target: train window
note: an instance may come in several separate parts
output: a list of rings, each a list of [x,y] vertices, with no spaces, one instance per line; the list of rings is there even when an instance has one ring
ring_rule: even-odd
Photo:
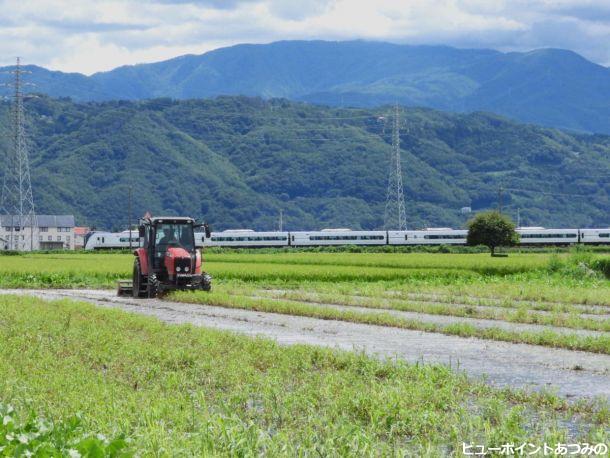
[[[248,241],[252,242],[267,241],[286,241],[288,240],[287,236],[244,236],[242,237],[213,237],[210,239],[214,242],[237,242]],[[293,238],[294,241],[294,235]]]
[[[610,238],[610,233],[600,233],[599,236],[601,238]]]
[[[578,234],[574,233],[568,233],[566,234],[523,234],[522,233],[521,238],[576,238]]]
[[[405,240],[408,240],[408,236],[409,235],[405,234]]]
[[[309,239],[313,241],[327,241],[358,240],[383,240],[385,236],[381,235],[363,235],[359,236],[353,235],[346,235],[340,236],[342,235],[330,236],[325,235],[323,236],[310,236]]]
[[[424,239],[437,240],[442,240],[465,239],[466,237],[462,235],[456,235],[452,234],[444,235],[438,235],[434,234],[436,235],[424,235]]]

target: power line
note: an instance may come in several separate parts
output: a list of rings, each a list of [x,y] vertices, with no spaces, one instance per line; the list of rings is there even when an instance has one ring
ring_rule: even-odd
[[[592,195],[575,194],[569,193],[549,192],[545,191],[535,190],[531,190],[520,188],[501,188],[507,191],[520,192],[531,193],[535,193],[552,196],[573,197],[585,198],[590,199],[598,196]]]
[[[223,118],[242,118],[246,120],[272,120],[307,121],[345,120],[356,119],[377,119],[385,117],[373,112],[366,114],[356,115],[328,116],[310,116],[299,118],[295,116],[284,116],[257,114],[251,114],[240,112],[232,113],[225,112],[221,113],[215,114],[203,118],[213,120]]]

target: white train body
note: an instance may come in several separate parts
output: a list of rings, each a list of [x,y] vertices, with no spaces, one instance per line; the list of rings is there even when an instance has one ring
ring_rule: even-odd
[[[210,238],[205,238],[204,233],[196,233],[196,244],[200,246],[209,246],[246,247],[280,247],[289,245],[289,232],[257,232],[250,230],[228,230],[221,232],[213,232]]]
[[[290,232],[290,246],[325,246],[348,245],[387,245],[387,231],[352,231],[348,229],[337,229],[335,230],[326,230],[311,232]]]
[[[388,244],[393,245],[438,245],[442,244],[447,245],[466,245],[467,230],[455,230],[448,228],[431,228],[425,230],[403,231],[388,231]]]
[[[402,231],[354,231],[347,229],[328,229],[320,231],[258,232],[251,230],[230,230],[212,233],[210,238],[206,238],[202,232],[195,232],[195,242],[198,247],[289,247],[358,245],[365,246],[394,245],[465,245],[468,231],[445,228],[430,228],[424,230]],[[550,229],[529,227],[516,229],[520,236],[520,245],[565,245],[582,243],[587,244],[610,244],[610,229]],[[114,233],[98,231],[89,235],[85,246],[86,250],[99,249],[129,248],[129,232]],[[132,246],[138,246],[139,242],[137,231],[132,231]]]
[[[517,228],[516,231],[520,237],[520,245],[543,244],[553,244],[558,245],[579,243],[579,229],[556,229],[534,228]]]
[[[586,244],[610,244],[610,227],[605,229],[580,229],[580,242]]]
[[[130,231],[124,231],[119,233],[115,233],[103,231],[96,231],[88,234],[84,249],[86,250],[103,249],[114,249],[129,248],[130,246],[129,239]],[[139,247],[139,236],[138,231],[131,231],[131,247]]]

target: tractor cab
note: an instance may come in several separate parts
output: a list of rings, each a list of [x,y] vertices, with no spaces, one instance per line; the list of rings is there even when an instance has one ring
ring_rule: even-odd
[[[171,275],[175,269],[172,269],[171,260],[176,260],[187,261],[196,256],[194,241],[194,221],[187,219],[160,219],[154,218],[151,223],[145,222],[140,227],[144,229],[144,234],[143,246],[149,249],[149,253],[152,259],[153,267],[160,274],[164,274]],[[182,266],[187,271],[191,269],[189,265]]]
[[[140,247],[134,251],[135,260],[133,269],[132,290],[134,297],[154,297],[160,292],[176,289],[201,289],[209,291],[211,287],[211,277],[201,270],[202,260],[200,251],[196,249],[194,236],[195,228],[203,227],[207,237],[211,236],[207,224],[197,224],[194,219],[187,217],[149,217],[140,220],[139,229]]]

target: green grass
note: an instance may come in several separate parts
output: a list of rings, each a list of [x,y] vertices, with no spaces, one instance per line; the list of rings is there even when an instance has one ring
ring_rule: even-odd
[[[269,340],[249,338],[190,326],[165,325],[154,319],[69,301],[46,302],[35,298],[4,296],[0,301],[0,404],[15,406],[10,420],[21,429],[39,417],[55,423],[58,433],[77,415],[78,426],[69,429],[63,442],[52,433],[48,447],[78,444],[83,437],[125,438],[126,453],[136,452],[143,456],[261,456],[384,456],[393,455],[436,456],[459,449],[462,441],[491,445],[512,442],[554,443],[581,439],[596,443],[609,440],[606,428],[610,415],[605,401],[571,404],[554,396],[493,389],[440,366],[411,365],[393,361],[379,361],[357,354],[303,346],[281,347]],[[563,423],[567,418],[577,422],[586,417],[584,428],[569,432]]]
[[[0,287],[10,287],[29,288],[40,287],[63,288],[90,287],[112,287],[117,279],[130,277],[134,256],[126,254],[51,253],[50,254],[30,253],[16,256],[0,256]]]
[[[470,271],[483,274],[503,275],[530,271],[547,265],[550,256],[546,254],[514,254],[508,257],[491,257],[487,254],[450,254],[410,253],[406,254],[384,253],[302,253],[283,252],[271,255],[267,254],[239,253],[235,254],[229,253],[208,253],[205,258],[211,262],[255,263],[293,265],[320,265],[343,266],[376,267],[387,267],[399,269],[432,269]]]
[[[511,297],[530,297],[534,299],[592,301],[610,303],[610,282],[579,267],[581,259],[592,264],[604,257],[590,253],[560,254],[513,254],[505,258],[492,258],[483,254],[377,253],[296,253],[287,252],[267,254],[235,253],[231,252],[204,254],[206,270],[219,279],[255,282],[282,282],[289,283],[312,282],[350,282],[361,285],[376,282],[390,282],[424,289],[429,287],[446,288],[484,287],[496,295],[506,289]],[[42,254],[36,253],[16,256],[0,256],[0,287],[112,287],[118,278],[130,278],[133,261],[132,254],[116,253],[58,253]]]

